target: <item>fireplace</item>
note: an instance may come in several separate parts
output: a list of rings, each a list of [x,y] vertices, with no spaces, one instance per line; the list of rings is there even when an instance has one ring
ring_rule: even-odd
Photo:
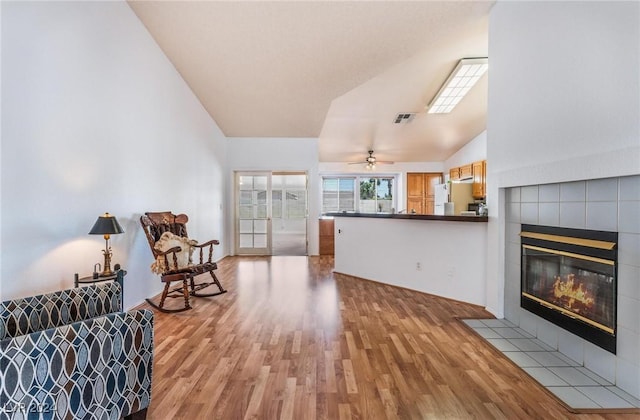
[[[617,256],[617,232],[596,231],[523,224],[521,230],[522,269],[521,274],[521,307],[595,344],[612,353],[616,353]]]

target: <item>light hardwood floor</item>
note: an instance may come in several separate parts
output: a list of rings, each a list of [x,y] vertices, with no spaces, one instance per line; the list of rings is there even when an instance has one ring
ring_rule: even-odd
[[[155,356],[152,397],[148,418],[153,419],[552,419],[636,419],[638,414],[571,414],[545,390],[461,323],[457,318],[486,318],[492,316],[480,307],[332,273],[333,257],[228,257],[219,263],[218,276],[229,293],[211,298],[192,298],[193,310],[175,314],[155,313]],[[168,303],[180,305],[181,300]]]

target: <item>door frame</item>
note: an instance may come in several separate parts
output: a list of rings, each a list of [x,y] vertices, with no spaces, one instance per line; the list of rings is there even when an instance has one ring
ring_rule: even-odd
[[[264,170],[258,170],[254,171],[234,171],[234,219],[235,255],[272,255],[272,220],[271,216],[272,211],[271,207],[272,203],[271,196],[271,183],[272,171]],[[267,233],[267,246],[264,248],[240,248],[240,188],[240,176],[267,176],[266,198],[267,218],[266,216]]]

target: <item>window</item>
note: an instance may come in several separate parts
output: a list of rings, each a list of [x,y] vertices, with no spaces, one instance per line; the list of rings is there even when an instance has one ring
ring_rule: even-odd
[[[393,178],[385,178],[372,177],[368,178],[360,178],[360,192],[359,211],[369,213],[381,212],[390,213],[393,207]]]
[[[394,207],[394,198],[395,178],[388,176],[373,177],[369,175],[358,175],[346,177],[322,177],[322,212],[357,212],[370,213],[383,212],[390,213]]]
[[[355,195],[355,177],[346,177],[342,178],[338,177],[327,177],[323,178],[322,193],[322,203],[323,213],[332,212],[340,212],[345,211],[350,212],[355,211],[355,204],[356,200]]]

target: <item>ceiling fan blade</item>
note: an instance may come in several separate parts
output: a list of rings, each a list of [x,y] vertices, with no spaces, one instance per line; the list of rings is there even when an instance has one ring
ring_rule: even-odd
[[[396,162],[390,161],[383,161],[377,160],[375,156],[373,156],[373,150],[369,150],[368,152],[369,156],[363,161],[355,162],[349,162],[346,164],[353,165],[367,165],[386,164],[393,164]]]

